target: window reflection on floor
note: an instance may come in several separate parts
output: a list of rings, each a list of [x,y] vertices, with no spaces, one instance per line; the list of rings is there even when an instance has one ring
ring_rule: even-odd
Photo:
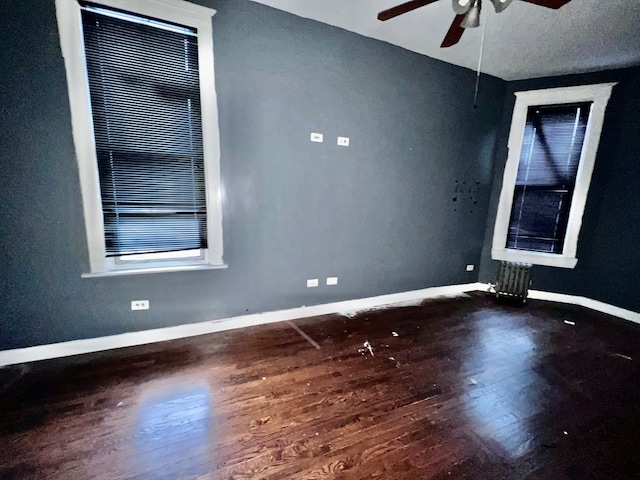
[[[135,434],[136,461],[143,463],[150,468],[157,468],[162,465],[166,465],[167,471],[164,473],[178,472],[182,475],[195,475],[209,471],[209,461],[207,453],[209,442],[211,419],[209,386],[203,383],[175,385],[172,389],[155,392],[146,392],[141,400]]]
[[[467,414],[473,422],[473,430],[486,441],[494,442],[513,458],[523,455],[529,450],[536,432],[530,431],[526,420],[542,408],[542,396],[547,386],[545,381],[531,369],[536,346],[530,330],[523,324],[522,328],[514,328],[513,323],[504,327],[496,324],[486,325],[481,318],[477,320],[475,333],[478,343],[464,357],[463,371],[482,371],[480,375],[474,377],[468,394],[463,397]]]

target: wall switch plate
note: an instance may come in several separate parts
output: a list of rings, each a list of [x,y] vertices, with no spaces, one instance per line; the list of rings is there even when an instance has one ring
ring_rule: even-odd
[[[338,283],[338,277],[327,277],[326,281],[326,285],[337,285]]]
[[[131,310],[148,310],[149,308],[149,300],[133,300],[135,301],[131,301]]]
[[[469,272],[475,271],[474,270],[475,266],[471,264],[468,264],[466,267],[466,271]]]
[[[318,287],[318,283],[319,285],[318,279],[308,279],[307,282],[307,287],[309,288],[314,287]]]
[[[349,137],[338,137],[337,141],[337,145],[342,146],[349,146]]]
[[[322,143],[323,141],[323,134],[319,133],[314,133],[312,132],[310,136],[310,141],[313,142]]]

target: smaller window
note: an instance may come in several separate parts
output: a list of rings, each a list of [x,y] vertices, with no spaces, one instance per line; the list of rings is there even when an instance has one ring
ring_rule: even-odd
[[[492,258],[543,265],[573,268],[577,262],[576,253],[578,236],[606,108],[613,84],[594,85],[523,92],[518,91],[509,140],[509,155],[505,169],[493,240]]]

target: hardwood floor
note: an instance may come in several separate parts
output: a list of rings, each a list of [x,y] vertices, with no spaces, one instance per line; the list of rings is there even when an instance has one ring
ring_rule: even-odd
[[[640,479],[640,326],[580,308],[532,301],[526,308],[500,305],[478,293],[462,299],[430,301],[417,306],[367,312],[352,318],[335,315],[298,320],[293,323],[321,348],[317,348],[286,322],[152,345],[33,364],[0,395],[0,479],[363,479]],[[0,370],[6,378],[24,366]]]

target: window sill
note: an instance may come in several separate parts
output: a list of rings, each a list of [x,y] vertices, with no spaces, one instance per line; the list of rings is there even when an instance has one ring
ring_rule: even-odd
[[[560,255],[537,252],[533,252],[509,249],[492,249],[492,259],[495,260],[528,263],[535,265],[574,269],[578,260],[576,258]]]
[[[143,268],[123,270],[113,270],[106,272],[88,273],[84,273],[80,276],[83,278],[110,277],[129,275],[150,274],[174,272],[193,271],[210,270],[225,269],[229,267],[225,264],[218,265],[191,265],[167,267],[161,267],[142,269]]]

